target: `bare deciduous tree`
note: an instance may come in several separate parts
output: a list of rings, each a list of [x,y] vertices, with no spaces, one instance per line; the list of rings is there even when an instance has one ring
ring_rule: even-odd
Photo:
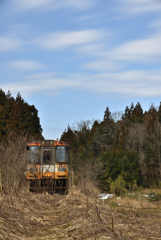
[[[146,183],[147,179],[147,166],[145,162],[145,155],[146,141],[147,137],[146,130],[145,126],[142,124],[134,124],[129,130],[129,135],[128,146],[130,150],[133,148],[139,157],[139,161],[142,177],[142,178]]]

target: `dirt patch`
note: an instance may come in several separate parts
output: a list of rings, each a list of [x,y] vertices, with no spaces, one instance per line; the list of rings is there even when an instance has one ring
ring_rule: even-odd
[[[0,239],[25,239],[37,240],[54,239],[92,239],[90,240],[99,239],[101,240],[106,239],[145,239],[161,239],[161,209],[159,204],[149,203],[141,203],[125,199],[117,199],[113,200],[114,205],[112,207],[112,200],[104,205],[99,205],[99,201],[96,199],[90,198],[82,194],[78,191],[72,191],[67,195],[59,195],[23,193],[16,196],[9,195],[4,198],[1,198],[0,209]],[[117,205],[120,201],[121,205]]]

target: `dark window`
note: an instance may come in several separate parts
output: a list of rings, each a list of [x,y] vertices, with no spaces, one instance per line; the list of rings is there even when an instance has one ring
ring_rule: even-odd
[[[40,157],[39,146],[27,146],[27,161],[30,163],[39,163],[40,161]]]
[[[48,165],[53,164],[53,159],[52,155],[53,157],[52,150],[50,149],[44,149],[43,152],[43,163],[44,165]]]
[[[56,162],[68,162],[68,147],[66,146],[56,146]]]

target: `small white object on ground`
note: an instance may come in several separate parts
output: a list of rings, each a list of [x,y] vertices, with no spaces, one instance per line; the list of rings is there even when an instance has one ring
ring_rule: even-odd
[[[103,193],[99,195],[99,199],[107,199],[113,197],[114,194],[107,194]]]
[[[109,198],[113,197],[114,194],[107,194],[103,193],[99,195],[99,199],[102,200],[103,200],[103,206],[104,204],[104,200]]]

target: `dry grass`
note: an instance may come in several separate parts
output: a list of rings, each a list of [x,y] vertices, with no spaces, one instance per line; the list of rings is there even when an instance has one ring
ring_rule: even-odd
[[[125,197],[121,198],[119,197],[115,199],[115,202],[119,204],[120,204],[120,206],[127,208],[132,208],[136,210],[138,209],[151,208],[149,209],[154,208],[154,209],[157,208],[156,204],[149,202],[149,200],[144,197],[140,196],[141,197],[137,197],[139,198],[137,199],[130,197]]]
[[[0,209],[0,239],[15,239],[34,240],[57,239],[89,239],[93,240],[96,239],[100,240],[107,239],[122,239],[126,240],[133,239],[161,239],[161,203],[156,204],[141,200],[141,201],[129,198],[125,198],[121,199],[117,198],[109,201],[104,206],[98,204],[98,199],[88,197],[77,190],[72,189],[68,195],[58,195],[60,194],[51,195],[46,193],[42,194],[34,194],[26,191],[15,196],[10,193],[3,198],[1,198]],[[110,202],[121,203],[121,205],[113,208]]]

